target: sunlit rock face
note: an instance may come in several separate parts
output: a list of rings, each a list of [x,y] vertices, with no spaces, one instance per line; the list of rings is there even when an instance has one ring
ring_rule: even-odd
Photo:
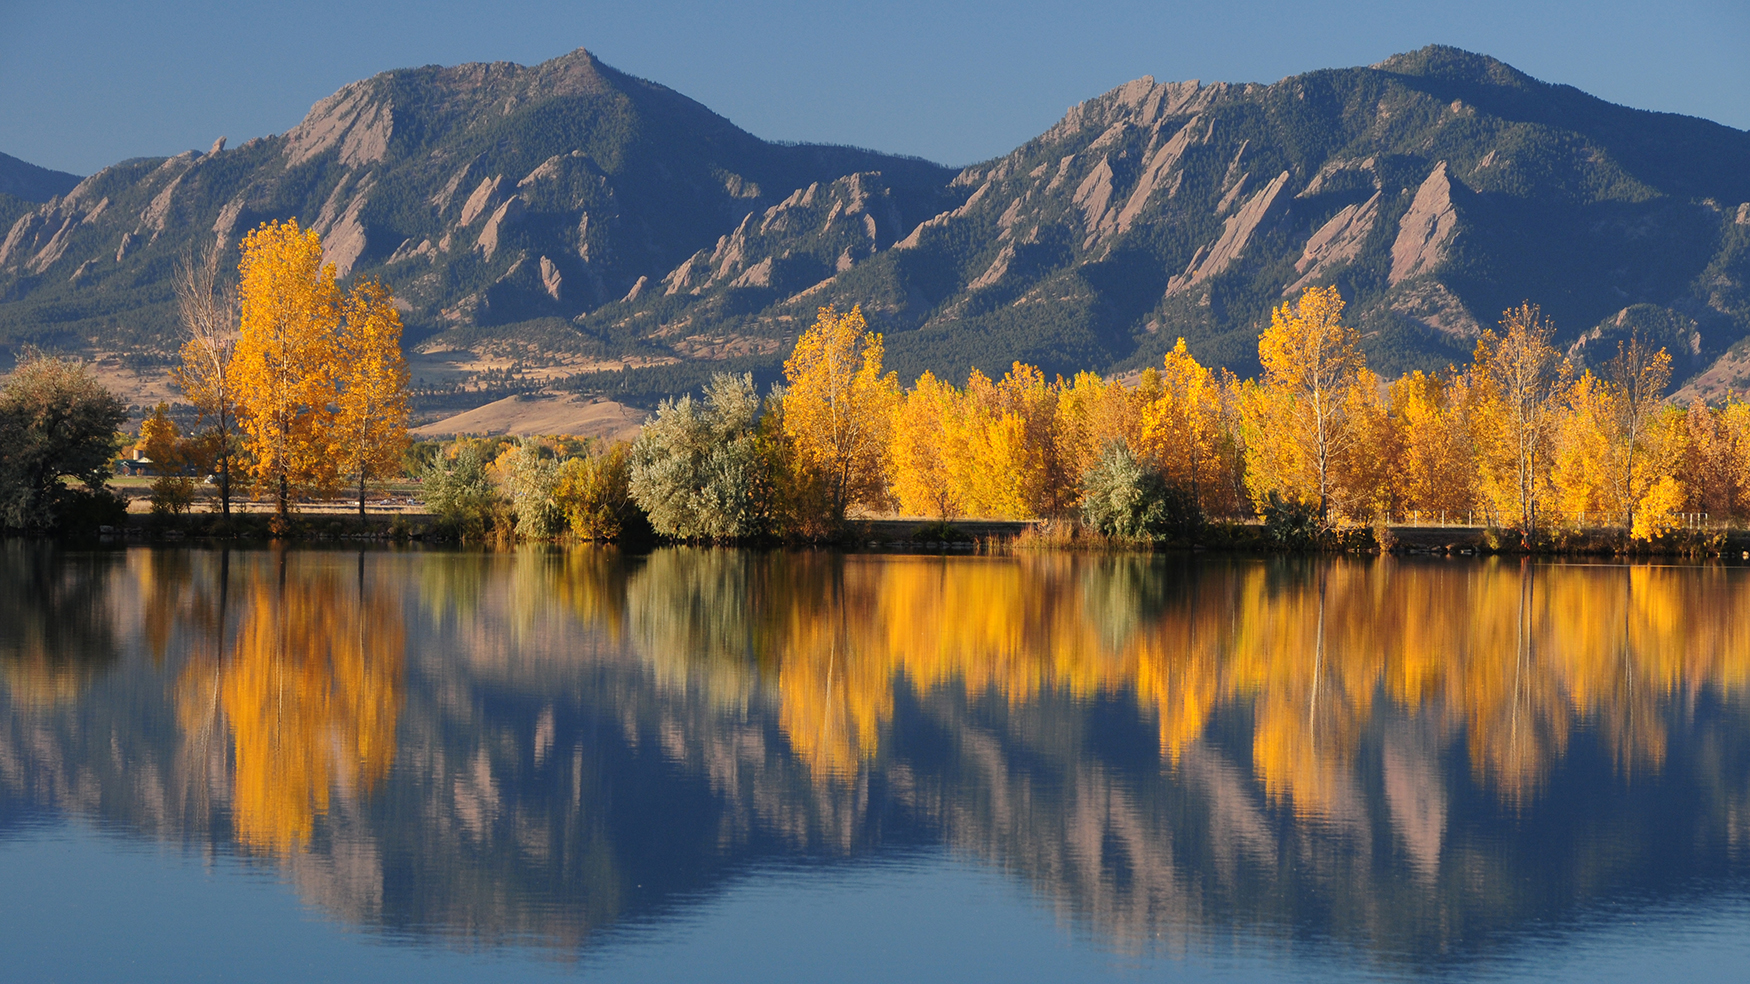
[[[683,911],[742,872],[780,858],[850,865],[935,845],[1012,875],[1109,945],[1139,953],[1219,933],[1321,934],[1412,963],[1620,898],[1681,891],[1698,876],[1742,880],[1750,800],[1750,643],[1734,615],[1750,598],[1744,569],[1067,556],[950,559],[672,549],[637,558],[597,549],[490,554],[152,550],[75,554],[12,542],[0,555],[0,834],[35,815],[85,816],[148,839],[233,853],[281,871],[306,901],[358,926],[485,945],[532,940],[573,951],[616,925]]]
[[[1078,103],[1049,129],[998,158],[955,168],[863,149],[767,143],[666,86],[625,75],[582,49],[533,67],[499,63],[393,70],[341,87],[285,133],[163,158],[124,160],[80,181],[0,157],[0,213],[0,348],[30,341],[53,322],[61,345],[117,356],[171,357],[181,344],[165,278],[184,252],[237,239],[260,222],[294,217],[320,233],[339,276],[378,277],[395,287],[410,341],[431,354],[465,350],[573,372],[651,367],[649,386],[685,390],[724,365],[773,372],[820,305],[859,306],[887,340],[888,363],[909,379],[925,369],[958,381],[973,366],[995,379],[1017,359],[1056,373],[1126,371],[1157,363],[1181,336],[1199,361],[1250,375],[1270,308],[1309,286],[1339,286],[1372,365],[1387,376],[1463,363],[1504,309],[1530,299],[1554,318],[1563,347],[1628,320],[1682,336],[1676,382],[1713,399],[1750,381],[1740,342],[1750,326],[1750,134],[1699,119],[1631,110],[1526,75],[1483,55],[1432,46],[1370,66],[1316,70],[1267,85],[1134,80]]]

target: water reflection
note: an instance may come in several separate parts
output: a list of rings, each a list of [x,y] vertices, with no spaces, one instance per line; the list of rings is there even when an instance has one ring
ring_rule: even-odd
[[[0,540],[0,669],[13,702],[20,705],[54,705],[78,696],[92,678],[104,672],[117,655],[113,614],[108,601],[114,558],[101,556],[66,557],[54,549],[12,540]]]
[[[1516,935],[1621,899],[1746,885],[1743,846],[1750,831],[1750,721],[1745,715],[1750,577],[1738,568],[1077,557],[939,559],[673,549],[638,558],[595,549],[507,554],[159,551],[72,555],[9,543],[0,568],[0,832],[21,810],[77,812],[153,836],[234,850],[285,870],[304,898],[353,923],[474,944],[519,941],[575,950],[607,927],[663,917],[753,865],[775,859],[837,862],[940,843],[1025,880],[1072,922],[1119,949],[1170,953],[1228,933],[1342,940],[1411,965],[1508,946]]]
[[[195,647],[175,685],[179,715],[186,739],[205,745],[221,733],[229,739],[233,788],[231,807],[237,840],[249,848],[284,854],[308,842],[317,816],[327,813],[331,791],[350,796],[368,795],[387,774],[395,753],[405,641],[404,626],[386,591],[368,589],[361,566],[357,587],[344,583],[336,570],[321,570],[286,579],[282,555],[278,580],[254,579],[238,602],[240,623],[223,658]],[[226,640],[222,604],[215,620],[208,606],[190,606],[218,640]]]

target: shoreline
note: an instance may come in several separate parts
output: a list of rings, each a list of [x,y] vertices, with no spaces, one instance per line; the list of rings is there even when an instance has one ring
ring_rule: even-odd
[[[1609,528],[1561,528],[1540,534],[1541,542],[1527,549],[1517,532],[1480,526],[1407,524],[1386,526],[1388,546],[1382,551],[1373,528],[1359,527],[1322,546],[1290,545],[1270,541],[1265,525],[1255,522],[1214,522],[1192,537],[1169,541],[1137,542],[1109,539],[1070,524],[1036,520],[968,519],[943,523],[931,519],[881,517],[849,520],[841,538],[816,542],[773,538],[739,545],[754,548],[786,547],[832,549],[848,553],[999,554],[1040,553],[1184,553],[1244,555],[1499,556],[1717,559],[1738,562],[1750,560],[1750,529],[1681,530],[1665,543],[1630,546],[1625,531]],[[392,511],[371,512],[361,520],[355,512],[330,509],[292,513],[288,529],[274,530],[275,512],[235,511],[228,520],[214,512],[166,516],[130,512],[121,526],[103,526],[93,534],[51,537],[64,542],[95,538],[103,542],[148,543],[230,540],[296,543],[347,541],[447,544],[501,548],[518,544],[516,537],[500,536],[464,541],[442,530],[438,516],[403,504]],[[619,545],[642,549],[672,542],[657,538]],[[560,544],[588,542],[558,539],[537,542]]]

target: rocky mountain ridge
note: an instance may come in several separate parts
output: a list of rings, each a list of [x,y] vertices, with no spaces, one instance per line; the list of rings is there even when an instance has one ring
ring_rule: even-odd
[[[1667,343],[1692,391],[1715,396],[1750,378],[1750,134],[1698,119],[1632,110],[1531,78],[1487,57],[1435,46],[1362,68],[1322,70],[1268,85],[1137,80],[1075,106],[1056,125],[1006,156],[959,170],[852,148],[768,144],[672,90],[618,73],[582,51],[534,67],[484,64],[393,71],[340,89],[286,134],[164,159],[122,162],[14,218],[0,243],[0,346],[29,342],[127,353],[144,365],[174,349],[167,272],[183,251],[290,214],[319,230],[341,275],[385,277],[405,303],[410,342],[429,355],[542,383],[654,395],[687,389],[719,367],[772,372],[817,305],[862,303],[902,374],[1000,372],[1018,358],[1054,371],[1122,371],[1154,361],[1181,335],[1201,359],[1249,372],[1269,306],[1313,283],[1342,286],[1373,363],[1387,374],[1463,361],[1500,310],[1527,298],[1543,304],[1580,361],[1638,330]]]

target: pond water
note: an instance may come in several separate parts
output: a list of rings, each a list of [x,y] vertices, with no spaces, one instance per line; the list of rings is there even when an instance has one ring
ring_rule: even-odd
[[[1750,574],[1744,567],[1126,556],[924,557],[675,549],[637,556],[592,549],[497,552],[163,549],[76,551],[16,541],[0,543],[0,952],[6,980],[587,980],[1554,979],[1736,978],[1750,957]]]

